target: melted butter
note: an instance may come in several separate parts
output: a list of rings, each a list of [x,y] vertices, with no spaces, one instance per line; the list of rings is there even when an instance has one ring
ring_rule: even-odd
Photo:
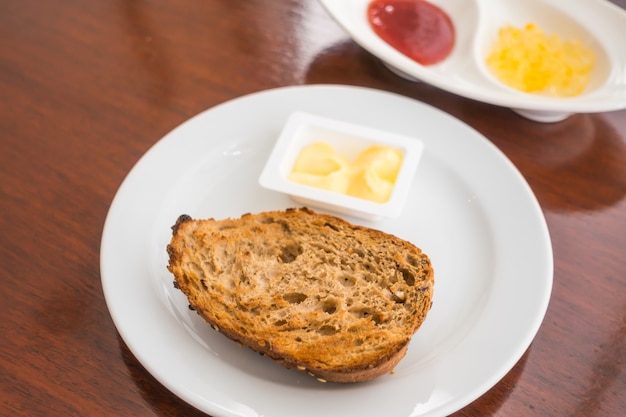
[[[562,41],[558,35],[546,35],[536,24],[530,23],[521,29],[511,26],[502,27],[498,33],[498,37],[486,61],[490,69],[502,82],[511,87],[524,92],[537,93],[557,97],[569,97],[581,94],[584,90],[589,81],[590,75],[595,59],[594,53],[584,47],[580,41],[576,40]]]
[[[376,202],[383,203],[389,200],[402,163],[403,157],[399,150],[391,147],[376,145],[371,146],[360,153],[354,161],[336,152],[332,146],[323,142],[315,142],[303,148],[295,161],[293,169],[289,176],[289,180],[297,183]]]

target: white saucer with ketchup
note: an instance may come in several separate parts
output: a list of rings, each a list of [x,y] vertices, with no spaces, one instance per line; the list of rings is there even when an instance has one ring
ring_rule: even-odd
[[[422,63],[391,45],[377,33],[368,16],[368,10],[374,0],[319,0],[327,11],[349,34],[359,45],[383,61],[391,70],[408,79],[425,82],[445,90],[474,100],[510,108],[526,118],[542,122],[554,122],[562,120],[575,113],[590,113],[612,111],[626,108],[626,49],[623,44],[626,37],[626,11],[604,0],[571,0],[567,2],[556,0],[429,0],[430,4],[442,11],[449,19],[454,29],[453,45],[443,59],[434,63]],[[571,97],[554,97],[517,91],[505,85],[493,76],[487,68],[485,62],[489,49],[496,39],[499,29],[507,25],[522,27],[531,22],[539,26],[546,34],[555,34],[564,39],[576,39],[595,53],[595,61],[588,84],[582,94]],[[432,20],[439,18],[433,15],[424,17]],[[445,39],[440,39],[434,43],[445,43]],[[413,0],[424,3],[428,0]]]

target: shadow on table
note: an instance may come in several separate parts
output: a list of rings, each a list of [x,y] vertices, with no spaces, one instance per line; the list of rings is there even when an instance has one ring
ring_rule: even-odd
[[[207,415],[184,401],[171,392],[151,375],[139,362],[128,348],[121,338],[118,336],[121,354],[132,379],[145,402],[154,412],[157,416],[169,417],[178,415],[188,417],[207,417]]]
[[[549,135],[539,138],[529,138],[534,153],[527,155],[526,165],[534,164],[532,169],[543,178],[542,185],[533,184],[537,196],[545,208],[555,211],[592,211],[605,209],[619,203],[626,195],[626,140],[605,119],[602,115],[583,114],[574,116],[563,122],[544,128]]]
[[[499,409],[508,399],[519,379],[523,373],[532,345],[513,368],[508,373],[508,374],[486,393],[464,408],[455,413],[448,417],[457,417],[496,416]]]

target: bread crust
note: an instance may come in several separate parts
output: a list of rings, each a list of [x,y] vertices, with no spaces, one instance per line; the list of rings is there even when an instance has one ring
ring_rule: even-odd
[[[307,208],[299,208],[245,215],[237,219],[195,220],[185,215],[180,216],[172,228],[173,235],[167,250],[169,257],[168,269],[174,276],[174,284],[186,295],[190,305],[207,323],[227,337],[269,357],[284,366],[308,373],[321,381],[346,383],[370,380],[390,372],[405,355],[410,339],[424,321],[432,303],[434,272],[429,258],[413,244],[380,231],[352,224],[335,216],[317,213]]]

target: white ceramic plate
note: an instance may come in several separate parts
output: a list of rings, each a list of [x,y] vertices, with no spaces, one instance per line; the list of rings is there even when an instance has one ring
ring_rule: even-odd
[[[406,77],[423,81],[453,93],[483,102],[511,108],[524,116],[537,121],[550,122],[561,120],[573,113],[590,113],[615,110],[626,108],[626,48],[623,43],[626,38],[626,11],[604,0],[571,0],[566,2],[559,0],[428,0],[440,7],[451,17],[456,29],[456,44],[448,58],[436,65],[423,66],[407,57],[389,45],[376,35],[368,23],[366,10],[371,0],[319,0],[328,12],[348,33],[357,43],[384,62],[393,70]],[[576,39],[596,52],[596,63],[587,91],[579,96],[568,98],[554,98],[515,91],[496,80],[485,67],[484,61],[500,27],[509,24],[519,27],[533,21],[548,34],[557,33],[563,40]]]
[[[151,374],[182,399],[213,416],[317,417],[444,416],[464,407],[496,384],[518,361],[538,331],[549,302],[553,270],[551,244],[542,211],[525,180],[507,158],[484,137],[456,119],[425,104],[400,96],[370,89],[339,86],[298,86],[266,91],[239,98],[206,111],[177,127],[144,155],[123,182],[111,206],[103,231],[101,250],[101,276],[106,301],[115,324],[128,347]],[[206,325],[196,314],[188,310],[186,300],[172,285],[172,277],[167,270],[166,248],[175,219],[183,212],[197,218],[237,217],[243,213],[285,208],[294,204],[288,196],[261,188],[257,179],[288,116],[295,110],[304,111],[420,138],[426,146],[402,217],[374,223],[376,227],[415,243],[430,255],[436,272],[434,305],[424,325],[412,339],[407,355],[393,373],[367,383],[349,385],[323,384],[305,374],[289,370],[229,340]]]

